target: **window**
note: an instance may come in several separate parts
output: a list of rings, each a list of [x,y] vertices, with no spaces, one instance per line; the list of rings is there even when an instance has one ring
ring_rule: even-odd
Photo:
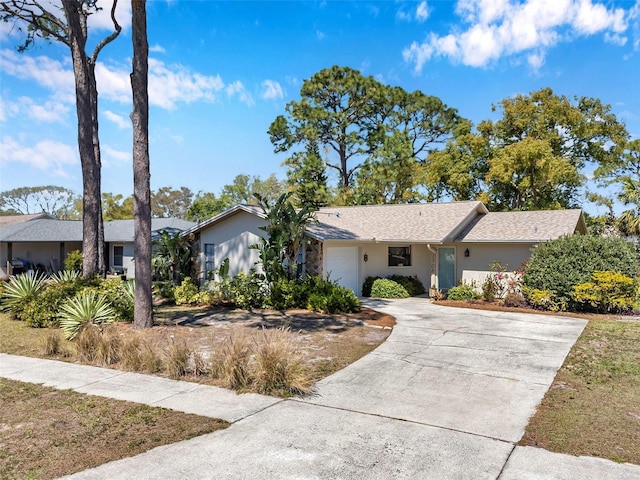
[[[124,254],[122,245],[115,245],[113,248],[113,259],[112,264],[115,270],[119,272],[123,271],[123,258]]]
[[[215,244],[204,244],[205,262],[205,274],[209,279],[209,272],[213,272],[215,268]]]
[[[390,246],[388,249],[388,266],[411,266],[411,246]]]

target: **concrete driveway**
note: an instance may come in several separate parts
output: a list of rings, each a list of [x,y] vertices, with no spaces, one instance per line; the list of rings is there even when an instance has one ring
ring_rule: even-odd
[[[596,478],[607,479],[640,478],[640,467],[587,458],[570,457],[531,448],[514,446],[586,322],[570,318],[459,309],[435,306],[420,298],[395,301],[367,300],[366,305],[395,315],[398,323],[388,341],[362,359],[318,384],[317,393],[309,398],[280,401],[238,421],[225,430],[152,450],[136,457],[114,462],[71,476],[78,479],[130,478],[143,479],[267,479],[387,479],[391,478],[450,479]]]

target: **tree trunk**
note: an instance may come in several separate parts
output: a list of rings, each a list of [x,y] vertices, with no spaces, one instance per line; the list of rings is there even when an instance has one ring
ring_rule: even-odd
[[[133,99],[133,110],[131,116],[133,127],[133,159],[134,185],[135,277],[134,328],[149,328],[153,326],[151,283],[151,209],[148,126],[148,47],[146,23],[146,0],[132,0],[132,29],[133,55],[131,80]]]
[[[92,98],[97,92],[92,74],[93,68],[86,54],[85,49],[87,39],[86,20],[82,15],[81,4],[77,2],[65,1],[63,4],[68,26],[68,34],[73,63],[75,83],[78,124],[78,143],[82,169],[83,185],[83,277],[89,277],[99,272],[99,232],[101,211],[100,206],[100,166],[95,154],[94,135],[94,123],[93,104],[97,105],[97,99]]]

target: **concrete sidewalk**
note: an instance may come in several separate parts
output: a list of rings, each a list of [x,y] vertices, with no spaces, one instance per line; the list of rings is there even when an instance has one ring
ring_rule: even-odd
[[[224,430],[163,447],[69,476],[74,479],[134,478],[139,479],[394,479],[598,479],[611,480],[640,479],[640,466],[616,463],[589,457],[574,457],[516,445],[530,418],[585,324],[583,320],[524,314],[475,311],[434,306],[421,298],[396,301],[367,300],[367,306],[393,314],[398,322],[387,342],[357,362],[318,383],[315,396],[284,400],[252,394],[240,395],[222,389],[106,369],[0,354],[0,376],[155,405],[226,419],[234,424]]]
[[[50,360],[4,354],[0,354],[0,377],[40,384],[61,389],[71,389],[78,392],[172,409],[178,411],[235,422],[282,401],[282,399],[256,394],[238,394],[226,389],[154,376]]]

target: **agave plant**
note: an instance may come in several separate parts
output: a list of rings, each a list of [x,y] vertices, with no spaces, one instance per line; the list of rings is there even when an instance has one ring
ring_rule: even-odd
[[[58,272],[51,275],[52,280],[57,283],[70,283],[75,281],[80,278],[80,272],[76,270],[63,270]]]
[[[72,298],[61,308],[60,321],[60,327],[64,333],[66,338],[70,340],[74,339],[83,328],[90,323],[101,327],[106,324],[112,323],[115,319],[115,313],[104,296],[92,291],[90,291],[79,296]]]
[[[31,272],[10,277],[9,282],[2,294],[2,309],[9,311],[19,318],[25,304],[35,297],[38,293],[42,291],[45,286],[45,276],[39,272]]]

